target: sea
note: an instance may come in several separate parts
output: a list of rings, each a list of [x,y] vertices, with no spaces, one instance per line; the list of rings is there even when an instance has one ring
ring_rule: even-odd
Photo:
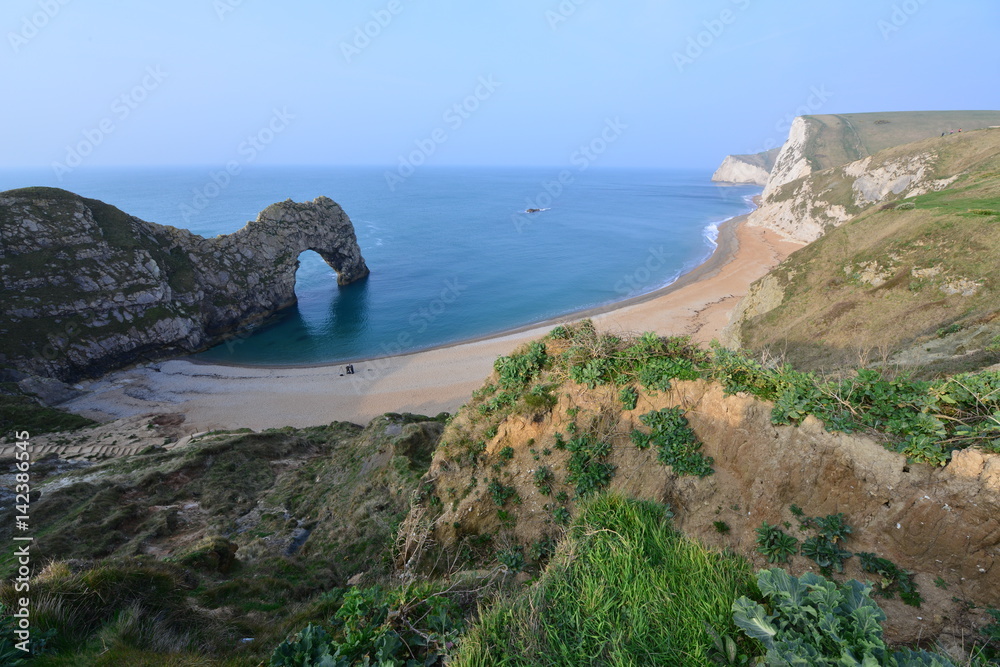
[[[420,167],[405,175],[375,167],[244,167],[234,174],[206,167],[140,168],[84,168],[60,174],[44,169],[0,170],[0,191],[37,184],[59,187],[111,204],[144,220],[188,229],[205,237],[234,232],[269,204],[289,199],[302,202],[324,194],[340,204],[353,222],[359,245],[372,274],[364,281],[338,288],[334,271],[312,250],[301,253],[295,288],[299,302],[251,334],[237,337],[195,356],[201,360],[248,365],[288,365],[330,363],[394,355],[483,337],[634,297],[663,288],[705,260],[714,250],[720,222],[749,211],[759,187],[716,184],[706,170]]]

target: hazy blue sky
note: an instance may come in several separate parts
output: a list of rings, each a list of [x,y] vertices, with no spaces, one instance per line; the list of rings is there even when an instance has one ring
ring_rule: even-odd
[[[433,164],[567,165],[581,146],[601,148],[598,166],[714,167],[726,153],[753,152],[782,142],[791,116],[800,114],[925,109],[997,109],[998,103],[1000,4],[993,0],[841,0],[837,2],[561,0],[359,0],[355,1],[175,0],[160,3],[113,0],[4,0],[0,15],[4,39],[0,52],[4,89],[1,166],[152,164],[347,164],[398,165],[400,158]]]

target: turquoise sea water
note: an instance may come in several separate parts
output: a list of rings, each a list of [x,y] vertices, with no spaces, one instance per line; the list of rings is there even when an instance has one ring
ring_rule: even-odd
[[[0,190],[31,185],[52,185],[103,200],[145,220],[187,228],[206,236],[234,232],[270,203],[290,198],[302,202],[324,194],[338,202],[352,219],[362,252],[372,272],[366,281],[338,289],[333,271],[313,252],[302,253],[296,286],[299,303],[253,334],[200,354],[202,359],[245,364],[292,364],[330,362],[396,354],[491,334],[645,293],[664,286],[705,259],[712,251],[718,223],[749,210],[748,198],[760,188],[712,184],[708,172],[680,170],[585,170],[490,168],[423,168],[390,189],[383,170],[373,168],[288,167],[248,169],[226,179],[219,170],[200,168],[144,169],[79,169],[58,182],[50,170],[0,172]],[[526,208],[546,208],[540,213],[524,214]]]

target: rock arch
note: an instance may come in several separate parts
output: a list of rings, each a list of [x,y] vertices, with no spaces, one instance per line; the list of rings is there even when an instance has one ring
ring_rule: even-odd
[[[3,280],[5,307],[0,315],[0,330],[7,331],[3,361],[27,373],[68,380],[97,375],[140,360],[196,351],[223,341],[237,331],[244,331],[296,302],[294,287],[299,253],[315,250],[337,273],[340,286],[364,279],[370,272],[362,256],[351,221],[341,207],[325,196],[303,204],[289,200],[266,207],[253,221],[234,233],[208,239],[179,228],[146,222],[105,203],[59,189],[39,187],[0,192],[0,253],[5,265]]]

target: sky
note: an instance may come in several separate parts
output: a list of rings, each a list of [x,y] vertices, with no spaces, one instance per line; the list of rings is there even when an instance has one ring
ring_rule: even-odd
[[[995,0],[843,0],[825,3],[752,0],[502,0],[325,0],[173,0],[169,3],[116,0],[4,0],[0,13],[0,73],[5,88],[0,167],[158,165],[389,165],[405,170],[406,165],[566,166],[585,149],[594,163],[605,167],[712,168],[727,154],[754,152],[781,145],[795,115],[899,110],[998,109],[1000,3]]]

